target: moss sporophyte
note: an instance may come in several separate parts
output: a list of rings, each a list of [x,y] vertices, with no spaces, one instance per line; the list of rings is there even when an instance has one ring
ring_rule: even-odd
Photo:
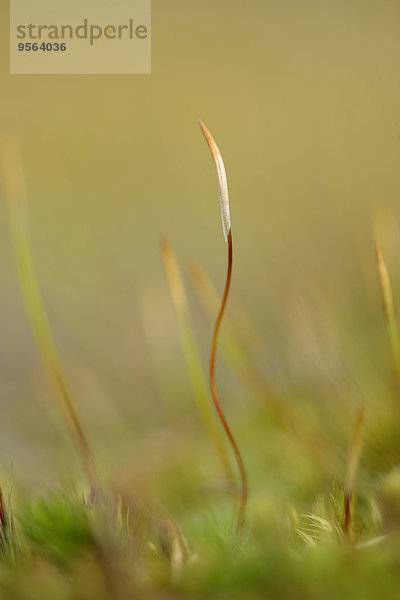
[[[222,424],[234,453],[240,474],[241,486],[241,490],[240,503],[238,512],[237,525],[239,531],[243,528],[248,495],[248,484],[246,471],[240,451],[226,419],[220,403],[215,378],[215,366],[216,352],[219,333],[227,302],[230,288],[232,272],[233,256],[233,249],[229,197],[226,172],[221,153],[212,135],[203,122],[199,121],[200,126],[209,147],[216,170],[220,202],[223,233],[228,249],[228,259],[227,272],[224,290],[220,307],[215,323],[211,346],[209,362],[209,375],[211,390],[215,406]]]

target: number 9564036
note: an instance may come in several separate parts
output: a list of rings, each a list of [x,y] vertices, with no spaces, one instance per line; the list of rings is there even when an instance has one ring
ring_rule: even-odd
[[[49,42],[45,43],[45,42],[40,43],[33,42],[35,43],[28,42],[23,43],[18,43],[18,49],[20,52],[24,51],[28,52],[31,51],[35,52],[40,51],[49,51],[47,52],[55,51],[55,52],[59,51],[63,52],[66,51],[67,47],[65,42],[60,43],[56,42],[53,43]]]

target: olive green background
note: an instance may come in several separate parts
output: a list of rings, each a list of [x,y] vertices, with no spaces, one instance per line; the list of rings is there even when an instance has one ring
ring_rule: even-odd
[[[178,332],[159,254],[159,237],[167,236],[182,263],[193,258],[201,263],[218,289],[222,289],[226,260],[214,168],[196,120],[201,117],[213,133],[223,154],[229,179],[235,260],[231,300],[250,314],[258,338],[249,352],[264,377],[292,403],[315,401],[348,416],[361,397],[373,404],[392,381],[391,360],[382,318],[374,264],[374,237],[378,236],[391,272],[395,296],[400,297],[400,242],[399,219],[400,185],[400,3],[388,0],[258,1],[217,0],[152,2],[152,74],[148,76],[9,76],[8,5],[0,0],[0,131],[15,130],[20,143],[29,192],[31,237],[35,263],[57,343],[88,434],[105,472],[139,470],[151,451],[175,464],[188,449],[162,442],[162,432],[169,426],[194,431],[201,451],[207,453],[180,346]],[[0,192],[0,463],[4,471],[33,486],[46,485],[79,469],[30,333],[16,280],[7,223],[7,206]],[[244,453],[263,469],[250,433],[239,426],[257,411],[233,373],[218,363],[220,393]],[[188,284],[189,296],[205,368],[213,324],[203,315]]]

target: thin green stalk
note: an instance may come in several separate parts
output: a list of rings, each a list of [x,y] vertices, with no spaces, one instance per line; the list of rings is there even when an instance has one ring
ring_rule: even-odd
[[[343,531],[345,536],[348,537],[351,520],[351,503],[353,495],[355,477],[357,472],[361,455],[363,443],[365,412],[364,406],[361,406],[358,410],[355,417],[350,445],[346,479],[344,494],[344,516]]]
[[[35,339],[44,365],[55,391],[68,428],[81,460],[82,465],[92,490],[96,488],[97,478],[95,466],[86,437],[78,416],[73,398],[69,390],[44,306],[33,263],[28,231],[28,213],[23,172],[16,140],[10,137],[2,144],[2,157],[6,194],[9,210],[11,235],[15,261],[21,290],[26,310]]]
[[[397,376],[400,382],[400,336],[394,309],[390,279],[386,265],[379,245],[376,243],[376,258],[378,278],[381,295],[383,312],[391,349]]]

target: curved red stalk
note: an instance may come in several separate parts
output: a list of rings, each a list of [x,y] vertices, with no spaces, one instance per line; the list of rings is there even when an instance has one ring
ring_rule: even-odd
[[[245,467],[239,449],[227,422],[220,404],[215,379],[215,364],[216,350],[219,332],[221,324],[228,298],[231,280],[233,256],[233,250],[231,229],[227,235],[228,252],[228,263],[225,287],[219,312],[216,320],[210,354],[209,368],[210,384],[213,398],[215,406],[224,429],[234,452],[240,473],[241,483],[241,494],[237,526],[239,532],[243,526],[248,496],[248,485]]]

